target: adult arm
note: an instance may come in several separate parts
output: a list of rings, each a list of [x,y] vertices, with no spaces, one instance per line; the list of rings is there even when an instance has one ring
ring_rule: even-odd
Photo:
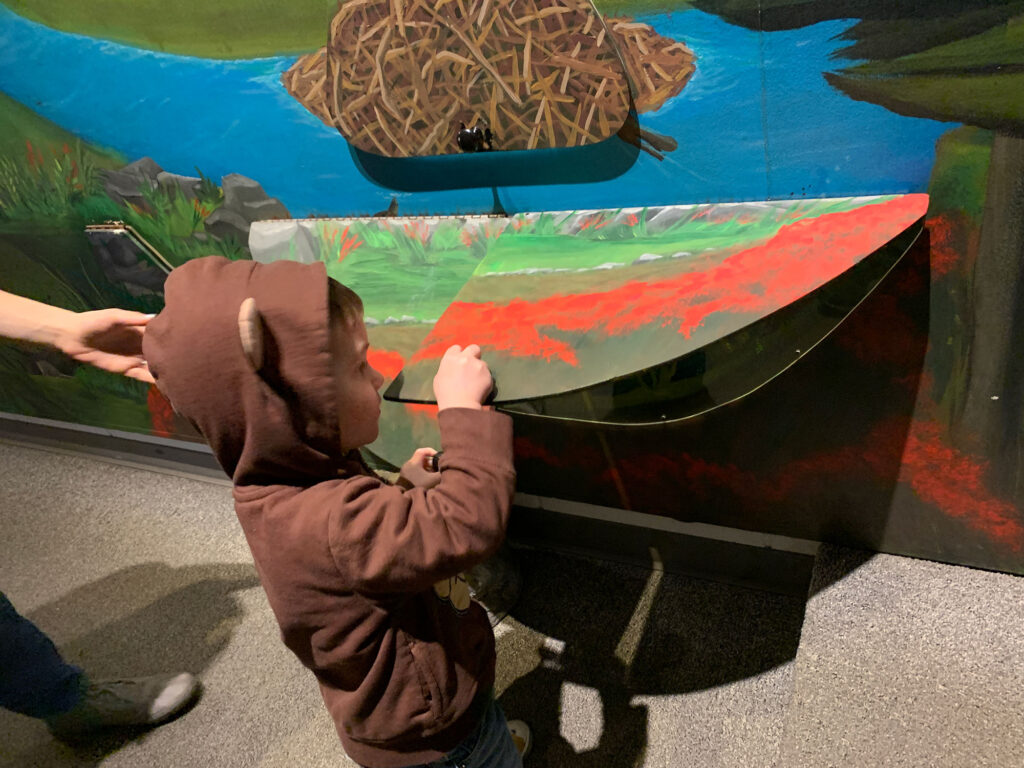
[[[0,336],[55,347],[74,359],[108,371],[153,384],[153,380],[142,354],[142,340],[149,315],[118,309],[108,309],[78,313],[0,291]]]

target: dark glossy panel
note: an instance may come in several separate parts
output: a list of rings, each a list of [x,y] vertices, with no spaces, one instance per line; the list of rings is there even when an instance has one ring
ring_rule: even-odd
[[[742,330],[681,358],[593,387],[553,397],[502,404],[502,410],[561,419],[639,425],[687,419],[744,397],[783,373],[825,339],[875,289],[921,233],[920,222],[875,253],[819,289]]]

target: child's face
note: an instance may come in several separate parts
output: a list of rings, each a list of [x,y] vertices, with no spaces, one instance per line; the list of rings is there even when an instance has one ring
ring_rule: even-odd
[[[369,346],[365,325],[361,319],[338,317],[332,320],[331,333],[331,344],[338,409],[338,423],[343,451],[348,451],[369,444],[377,438],[381,398],[378,391],[385,379],[367,362],[367,353]]]

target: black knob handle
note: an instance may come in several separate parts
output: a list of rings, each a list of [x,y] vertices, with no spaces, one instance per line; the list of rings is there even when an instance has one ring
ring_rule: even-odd
[[[493,149],[493,135],[490,129],[477,125],[471,128],[467,128],[464,123],[459,123],[459,129],[456,134],[456,141],[459,148],[465,152],[477,152]]]

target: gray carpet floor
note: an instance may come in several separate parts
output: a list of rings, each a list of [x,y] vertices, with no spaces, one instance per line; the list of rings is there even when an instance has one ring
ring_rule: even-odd
[[[146,767],[349,766],[311,677],[282,645],[232,509],[228,485],[0,442],[0,586],[17,607],[52,637],[67,659],[98,677],[118,677],[184,670],[200,675],[205,689],[200,702],[180,719],[146,733],[116,733],[75,750],[54,741],[39,722],[0,710],[0,766],[18,768],[62,766]],[[790,697],[804,607],[803,600],[614,563],[531,550],[519,550],[525,588],[514,613],[498,627],[498,697],[509,716],[529,721],[536,743],[527,768],[724,766],[752,768],[776,765]]]
[[[499,700],[510,717],[524,718],[534,727],[535,747],[526,768],[750,768],[822,766],[1024,766],[1024,578],[824,546],[817,557],[807,600],[588,558],[527,549],[516,550],[524,575],[523,594],[512,614],[497,628]],[[74,750],[54,740],[39,722],[0,709],[0,767],[304,767],[349,766],[311,677],[282,645],[232,509],[227,483],[0,441],[0,587],[18,608],[51,636],[67,659],[101,678],[186,670],[201,676],[204,696],[185,716],[150,732],[113,733]]]
[[[794,675],[794,687],[779,764],[795,768],[826,766],[925,766],[937,768],[1013,768],[1024,765],[1024,578],[903,558],[827,547],[818,555]]]

